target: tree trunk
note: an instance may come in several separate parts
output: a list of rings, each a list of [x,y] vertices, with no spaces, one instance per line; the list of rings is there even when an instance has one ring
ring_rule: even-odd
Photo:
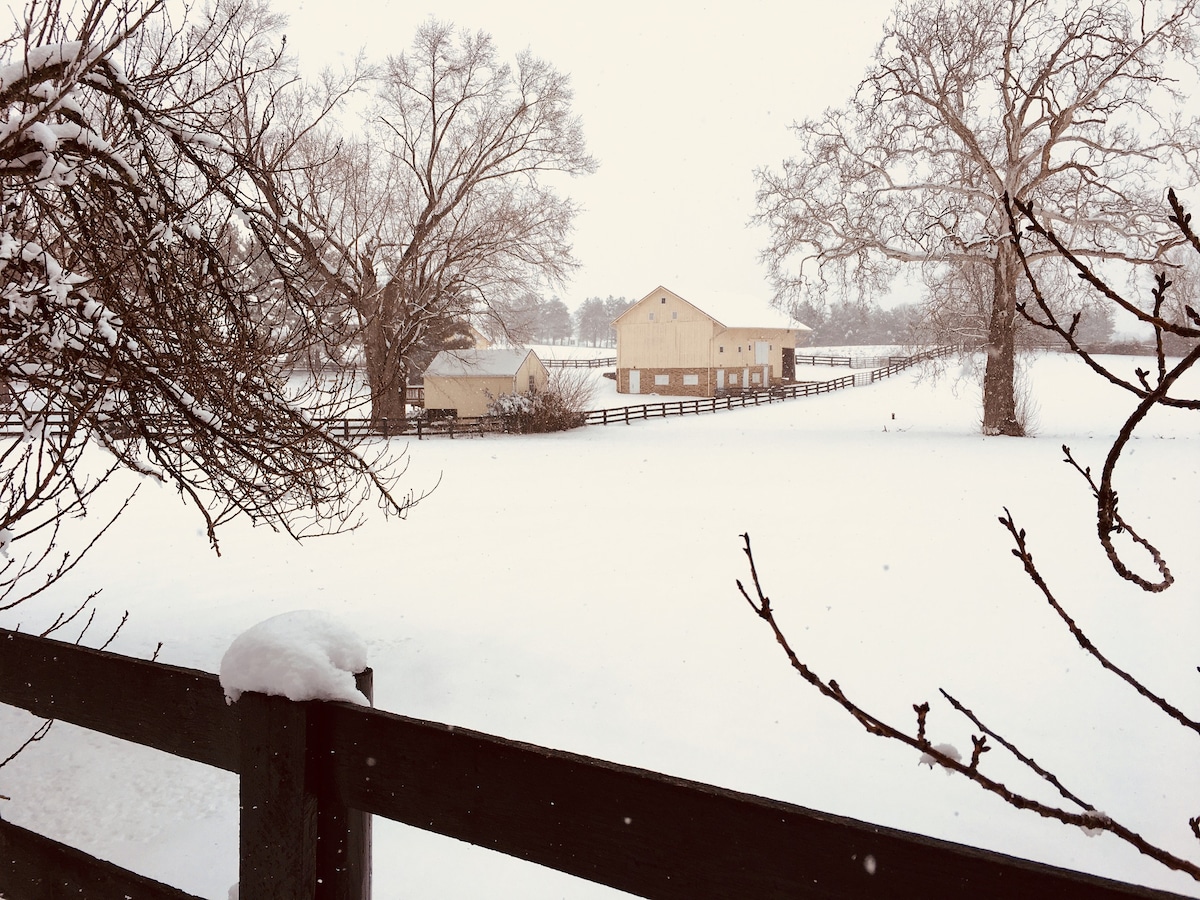
[[[987,355],[983,387],[983,433],[990,435],[1024,436],[1024,423],[1018,420],[1016,405],[1015,382],[1016,289],[1019,263],[1013,246],[1006,240],[999,244],[994,264],[993,299],[986,349]]]
[[[377,308],[359,311],[365,320],[364,345],[365,365],[370,393],[372,426],[379,429],[386,419],[390,428],[393,422],[401,424],[406,420],[406,370],[401,352],[390,332],[394,298],[388,288],[384,288],[382,300]]]

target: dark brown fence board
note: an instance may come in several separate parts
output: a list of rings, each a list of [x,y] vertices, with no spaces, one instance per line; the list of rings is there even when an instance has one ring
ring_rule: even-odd
[[[162,750],[170,754],[237,772],[237,719],[232,707],[227,705],[217,675],[137,659],[0,629],[0,695],[5,703],[23,708],[43,718],[58,718],[92,730]]]
[[[195,896],[124,869],[16,825],[0,820],[0,894],[12,900],[138,900],[199,900]]]
[[[281,697],[246,692],[238,700],[241,744],[239,858],[239,895],[256,900],[316,900],[317,799],[306,778],[309,704],[297,703]]]
[[[329,727],[337,742],[335,777],[349,804],[422,829],[433,831],[639,895],[662,900],[706,900],[710,898],[853,898],[915,896],[979,900],[1020,897],[1092,898],[1175,897],[1113,882],[641,770],[382,712],[329,706]]]
[[[547,359],[542,361],[548,369],[557,368],[602,368],[616,365],[617,357],[610,357],[587,359]]]
[[[853,898],[911,896],[960,898],[1175,898],[1179,896],[1058,869],[647,771],[346,704],[299,703],[247,694],[222,721],[241,721],[242,820],[243,896],[358,900],[366,895],[357,877],[334,888],[345,872],[365,873],[369,829],[355,833],[353,808],[363,823],[374,813],[650,898]],[[220,698],[216,677],[0,631],[0,698],[8,703],[40,690],[65,690],[63,673],[77,697],[92,697],[119,726],[100,720],[96,729],[160,747],[175,740],[154,719],[151,740],[135,732],[139,720],[119,711],[138,690],[152,690],[171,715],[174,730],[186,729],[189,712],[169,693],[148,688],[139,680],[113,688],[124,674],[143,679],[152,671],[171,683],[184,676]],[[0,887],[16,900],[78,896],[69,883],[60,895],[51,876],[102,863],[50,841],[4,826],[0,872]],[[114,896],[174,900],[184,895],[116,870]],[[43,705],[61,717],[84,725],[99,715],[96,705],[63,697]],[[320,835],[360,858],[351,865],[321,869]],[[167,893],[137,893],[118,879],[130,877],[142,889]],[[97,876],[87,873],[88,896],[110,896],[89,890]]]
[[[371,900],[371,876],[372,818],[368,813],[349,807],[342,798],[333,779],[333,768],[325,763],[336,751],[325,711],[328,704],[311,704],[308,719],[308,752],[310,787],[318,799],[316,874],[322,900]],[[357,687],[368,700],[373,700],[373,671],[368,669],[355,675]],[[360,754],[364,748],[355,748]]]

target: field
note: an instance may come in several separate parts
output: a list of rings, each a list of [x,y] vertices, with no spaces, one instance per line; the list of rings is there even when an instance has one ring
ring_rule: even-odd
[[[1115,841],[1012,810],[965,781],[919,765],[916,753],[873,737],[798,679],[733,584],[747,574],[739,534],[749,532],[765,588],[802,658],[869,709],[900,726],[913,721],[912,703],[931,701],[930,736],[970,752],[970,728],[937,695],[942,686],[1099,808],[1177,853],[1198,856],[1186,819],[1200,814],[1200,779],[1193,740],[1085,657],[1023,574],[996,517],[1011,509],[1052,587],[1107,653],[1195,715],[1198,691],[1200,430],[1196,415],[1156,413],[1140,430],[1118,475],[1122,512],[1161,547],[1179,583],[1164,595],[1144,596],[1115,578],[1097,545],[1090,491],[1062,461],[1065,442],[1085,464],[1098,467],[1131,402],[1074,360],[1051,354],[1035,360],[1030,379],[1040,408],[1038,436],[1021,440],[980,437],[978,389],[957,373],[907,372],[880,384],[767,407],[538,436],[430,440],[408,445],[407,486],[432,492],[404,521],[371,519],[355,533],[300,543],[239,523],[225,533],[219,558],[209,550],[198,522],[171,491],[148,483],[103,545],[55,592],[0,616],[0,625],[34,631],[95,588],[103,588],[93,634],[111,631],[126,609],[131,617],[111,649],[167,662],[214,671],[237,633],[282,610],[320,608],[335,614],[367,639],[380,708],[635,765],[1098,874],[1200,896],[1200,887]],[[42,743],[0,771],[0,816],[200,895],[223,900],[236,878],[237,785],[231,776],[58,724]],[[614,892],[391,823],[376,822],[375,895],[380,898],[593,898]],[[984,769],[1048,801],[1056,794],[1033,783],[997,750],[984,757]],[[0,707],[0,759],[34,726],[25,714]]]

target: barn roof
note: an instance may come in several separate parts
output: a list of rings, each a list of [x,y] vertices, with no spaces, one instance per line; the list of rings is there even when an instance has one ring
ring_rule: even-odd
[[[531,349],[496,349],[442,350],[434,357],[425,373],[425,377],[478,377],[515,376],[527,357],[534,353]]]
[[[669,294],[693,307],[724,328],[768,328],[801,331],[811,330],[806,326],[793,320],[761,299],[734,296],[712,291],[706,292],[703,302],[696,303],[665,287],[660,285],[616,318],[614,324],[636,307],[662,293]]]

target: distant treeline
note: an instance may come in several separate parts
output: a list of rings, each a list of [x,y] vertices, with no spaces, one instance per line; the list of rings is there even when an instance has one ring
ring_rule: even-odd
[[[904,304],[885,309],[874,303],[847,302],[818,305],[803,301],[792,309],[793,318],[812,329],[808,346],[885,345],[901,345],[913,343],[921,320],[921,308],[913,304]]]

